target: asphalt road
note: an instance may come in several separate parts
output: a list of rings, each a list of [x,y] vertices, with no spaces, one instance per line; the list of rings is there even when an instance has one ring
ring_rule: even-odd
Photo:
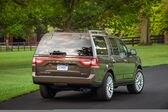
[[[95,99],[97,98],[89,93],[76,92],[74,91],[62,92],[58,93],[56,97],[53,99],[42,99],[39,94],[39,91],[25,95],[18,97],[6,102],[0,103],[0,109],[8,109],[8,110],[12,109],[21,110],[19,109],[25,110],[29,109],[33,110],[40,109],[53,109],[51,110],[58,109],[168,109],[168,65],[159,65],[161,66],[148,67],[143,69],[145,76],[145,86],[144,91],[140,94],[137,95],[128,93],[125,87],[120,87],[115,90],[115,93],[111,101],[107,102],[99,101]]]

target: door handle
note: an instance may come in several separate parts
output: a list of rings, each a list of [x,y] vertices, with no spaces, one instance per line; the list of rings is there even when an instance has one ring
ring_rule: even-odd
[[[124,59],[123,60],[124,62],[128,62],[128,60]]]
[[[112,59],[112,62],[115,63],[116,63],[116,60]]]
[[[112,57],[110,57],[112,62],[115,63],[116,63],[116,62],[115,58],[111,56]]]

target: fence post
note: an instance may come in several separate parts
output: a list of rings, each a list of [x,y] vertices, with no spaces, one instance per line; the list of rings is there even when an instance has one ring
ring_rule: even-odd
[[[13,42],[11,45],[11,51],[13,51]]]
[[[18,52],[19,50],[19,42],[17,43],[18,47]]]
[[[132,46],[134,46],[134,38],[132,38]]]
[[[30,51],[32,51],[32,45],[30,43]]]
[[[164,43],[164,39],[161,35],[160,37],[159,40],[160,38],[160,43]]]
[[[0,43],[0,52],[2,50],[1,45]]]
[[[6,47],[6,53],[8,49],[7,46],[7,45],[5,45]],[[6,44],[6,43],[5,42],[5,44]]]
[[[25,50],[25,41],[24,43],[24,52]]]

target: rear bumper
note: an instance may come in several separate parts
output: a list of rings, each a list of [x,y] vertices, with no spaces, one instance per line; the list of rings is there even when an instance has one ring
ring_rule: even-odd
[[[95,75],[96,74],[90,74],[90,76],[86,78],[80,77],[72,77],[58,76],[37,76],[36,77],[35,72],[32,73],[33,81],[36,85],[37,84],[43,84],[41,83],[48,84],[60,83],[73,84],[85,84],[94,85],[94,83],[93,79]]]

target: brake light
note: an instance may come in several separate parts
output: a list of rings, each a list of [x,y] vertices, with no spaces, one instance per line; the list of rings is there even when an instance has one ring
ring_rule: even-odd
[[[44,62],[44,60],[42,58],[38,57],[33,57],[32,62],[32,64],[36,64],[34,65],[39,64],[45,63]]]
[[[89,67],[97,67],[95,68],[99,67],[99,62],[97,58],[58,58],[44,57],[38,57],[34,56],[32,60],[32,63],[33,65],[42,64],[46,61],[44,60],[53,60],[66,61],[70,60],[71,61],[79,61],[81,65]]]
[[[80,62],[83,66],[94,67],[99,67],[99,63],[97,58],[91,58],[87,59],[81,59]]]

